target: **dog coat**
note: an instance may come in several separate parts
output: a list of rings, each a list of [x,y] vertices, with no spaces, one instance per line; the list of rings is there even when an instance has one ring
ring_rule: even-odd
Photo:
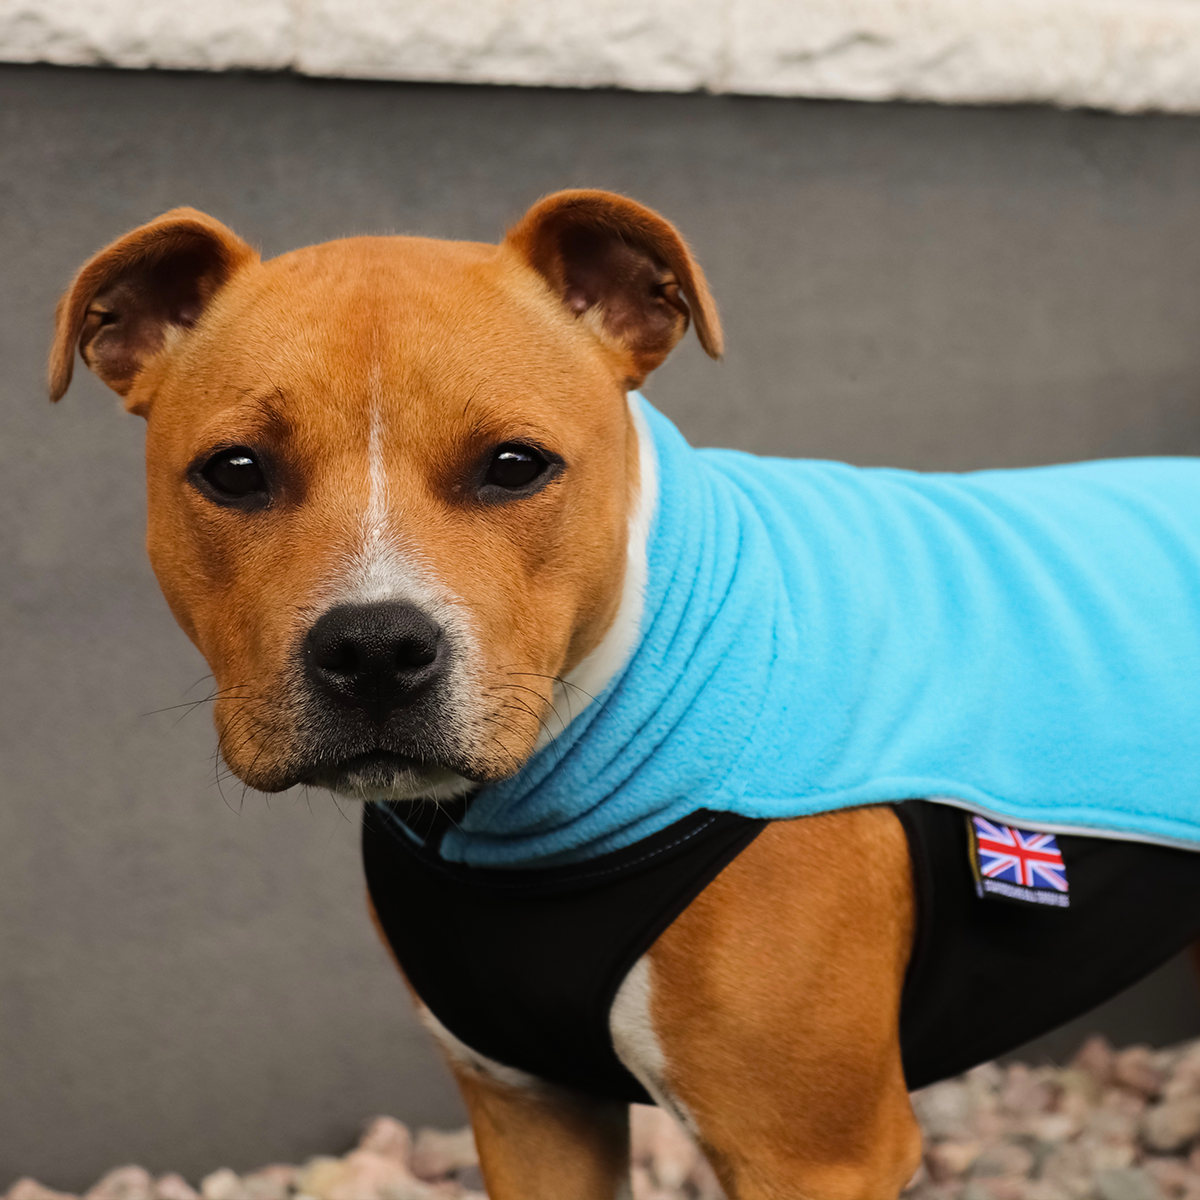
[[[1019,471],[929,475],[691,449],[668,421],[639,399],[642,452],[654,454],[657,480],[639,644],[602,694],[510,780],[484,788],[454,813],[418,804],[367,805],[362,837],[369,886],[384,929],[413,987],[446,1028],[474,1050],[533,1075],[615,1100],[649,1099],[614,1054],[607,1024],[613,997],[631,965],[769,820],[912,796],[937,797],[896,803],[912,857],[918,922],[900,1013],[905,1077],[914,1088],[1006,1051],[1112,995],[1173,954],[1200,930],[1200,857],[1181,848],[1200,849],[1200,462],[1183,459],[1128,460]],[[1070,905],[1019,904],[985,890],[962,808],[1030,830],[1059,831],[1055,852],[1070,883]]]
[[[657,492],[649,536],[639,644],[603,693],[511,779],[483,788],[439,849],[445,860],[493,867],[581,862],[637,843],[701,809],[774,820],[910,796],[931,797],[1024,827],[1200,847],[1200,459],[1125,459],[1032,469],[929,474],[691,448],[668,420],[637,397],[642,452],[655,455]]]
[[[370,804],[364,809],[363,852],[368,884],[379,920],[412,987],[440,1022],[464,1044],[504,1065],[603,1099],[649,1103],[651,1098],[614,1052],[608,1022],[613,1000],[629,969],[722,868],[751,843],[767,822],[727,813],[697,811],[636,844],[580,864],[519,869],[471,867],[445,861],[436,848],[459,817],[439,806]],[[909,1088],[921,1087],[1009,1051],[1119,992],[1185,946],[1200,931],[1200,854],[1132,841],[1062,835],[1057,838],[1070,890],[1069,907],[1050,907],[980,895],[972,869],[967,816],[949,805],[913,800],[894,805],[909,841],[916,907],[915,935],[898,1016],[903,1067]],[[414,825],[425,835],[419,843],[405,830]]]

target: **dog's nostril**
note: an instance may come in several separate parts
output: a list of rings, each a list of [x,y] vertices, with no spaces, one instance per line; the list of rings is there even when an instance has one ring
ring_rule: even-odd
[[[407,638],[398,644],[395,656],[395,665],[402,670],[410,668],[426,666],[434,661],[437,655],[437,637],[417,638]]]
[[[332,699],[371,711],[380,721],[395,707],[411,703],[439,677],[443,663],[441,627],[412,603],[386,602],[361,605],[343,605],[327,611],[309,631],[304,648],[306,671],[310,682]]]
[[[312,661],[319,669],[346,675],[354,674],[360,667],[360,656],[353,643],[345,639],[314,645],[312,653]]]

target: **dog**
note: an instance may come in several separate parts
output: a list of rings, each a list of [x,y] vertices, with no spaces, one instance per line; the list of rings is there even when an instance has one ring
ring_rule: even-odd
[[[908,1089],[970,1067],[1070,1018],[1158,965],[1200,932],[1200,822],[1188,802],[1200,729],[1197,463],[1153,460],[967,476],[921,475],[695,451],[636,392],[691,327],[711,358],[722,355],[722,327],[702,270],[678,232],[659,214],[616,194],[578,189],[543,198],[497,244],[354,237],[268,260],[211,216],[178,208],[118,239],[85,264],[60,302],[50,365],[51,399],[67,392],[75,353],[147,423],[148,552],[173,615],[213,668],[220,753],[246,784],[270,793],[304,782],[364,801],[363,846],[373,915],[463,1092],[493,1200],[584,1200],[628,1194],[628,1102],[653,1101],[674,1112],[703,1149],[730,1198],[886,1199],[902,1191],[922,1156]]]

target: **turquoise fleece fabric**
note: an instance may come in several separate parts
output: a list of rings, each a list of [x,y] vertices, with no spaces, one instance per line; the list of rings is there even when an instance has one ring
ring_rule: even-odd
[[[513,778],[483,789],[441,847],[445,858],[484,866],[575,862],[632,844],[700,807],[776,819],[913,796],[942,798],[1020,825],[1200,845],[1200,460],[1177,458],[1115,460],[1033,469],[933,475],[691,448],[668,420],[641,400],[658,459],[658,501],[648,545],[648,576],[640,646],[606,691]]]

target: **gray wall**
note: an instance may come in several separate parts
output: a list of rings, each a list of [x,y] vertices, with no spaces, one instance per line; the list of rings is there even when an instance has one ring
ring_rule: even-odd
[[[363,1119],[381,1109],[418,1122],[454,1123],[461,1111],[364,916],[354,817],[320,794],[264,798],[218,777],[206,710],[147,714],[203,693],[204,666],[171,622],[142,556],[141,424],[87,375],[56,410],[44,403],[42,376],[52,303],[76,266],[109,238],[175,204],[194,204],[225,220],[269,253],[347,233],[388,231],[492,239],[541,192],[572,184],[623,189],[679,222],[705,262],[728,323],[729,356],[716,367],[689,345],[648,390],[695,441],[919,467],[960,468],[1135,453],[1200,453],[1200,120],[678,96],[474,89],[0,67],[0,737],[0,1188],[20,1172],[74,1188],[121,1160],[199,1172],[346,1147]],[[1200,1031],[1186,974],[1179,962],[1104,1018],[1117,1036],[1163,1040]]]

